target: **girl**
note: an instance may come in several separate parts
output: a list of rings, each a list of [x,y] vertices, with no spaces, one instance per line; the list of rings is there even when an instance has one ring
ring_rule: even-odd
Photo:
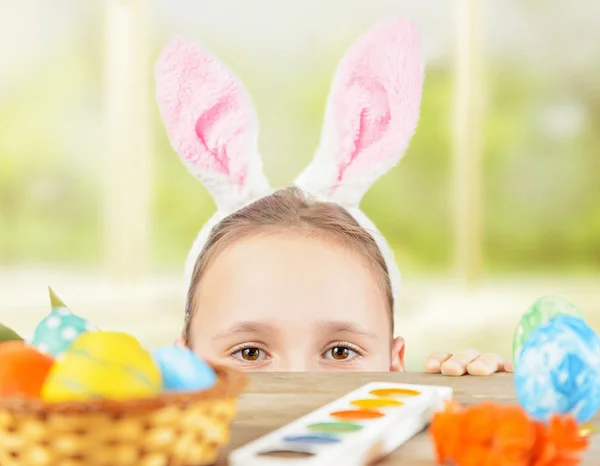
[[[189,255],[186,274],[188,290],[183,342],[204,358],[248,370],[312,371],[321,370],[403,371],[405,340],[394,336],[394,305],[401,278],[391,250],[379,231],[359,208],[361,198],[375,180],[394,166],[406,149],[418,122],[423,76],[420,43],[415,26],[397,18],[380,23],[352,46],[337,69],[327,106],[321,143],[312,163],[290,188],[273,191],[265,178],[257,148],[258,122],[250,99],[240,82],[219,62],[188,41],[177,37],[165,47],[156,66],[157,97],[160,112],[172,144],[192,173],[204,183],[216,201],[218,212],[203,227]],[[426,361],[426,370],[448,374],[487,374],[500,370],[512,370],[499,357],[466,350],[457,354],[435,353]]]

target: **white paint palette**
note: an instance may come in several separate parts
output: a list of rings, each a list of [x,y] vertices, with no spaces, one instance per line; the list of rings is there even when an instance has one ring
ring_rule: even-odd
[[[333,465],[356,466],[367,465],[389,454],[422,430],[428,425],[434,411],[442,408],[445,401],[451,399],[453,392],[451,387],[430,386],[372,382],[305,416],[232,452],[229,459],[230,466],[329,466]]]

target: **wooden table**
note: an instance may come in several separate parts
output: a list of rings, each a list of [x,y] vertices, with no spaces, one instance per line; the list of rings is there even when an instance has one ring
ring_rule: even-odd
[[[250,385],[240,400],[238,415],[233,425],[231,442],[222,453],[218,465],[227,465],[226,457],[229,452],[318,408],[369,382],[375,381],[453,386],[455,398],[464,404],[474,404],[486,399],[506,403],[516,403],[512,375],[502,374],[486,377],[445,377],[420,373],[255,373],[250,375]],[[402,446],[379,464],[387,466],[399,465],[410,466],[435,466],[432,443],[424,431]],[[587,466],[600,465],[600,438],[594,438],[582,464]],[[595,420],[600,422],[600,415]]]

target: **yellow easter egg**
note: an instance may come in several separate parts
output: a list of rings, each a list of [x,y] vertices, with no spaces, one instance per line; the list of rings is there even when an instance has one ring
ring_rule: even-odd
[[[156,396],[162,389],[162,377],[158,367],[151,356],[133,336],[124,333],[98,331],[84,333],[79,336],[51,369],[41,392],[42,399],[49,402],[72,401],[80,401],[98,399],[124,400]]]

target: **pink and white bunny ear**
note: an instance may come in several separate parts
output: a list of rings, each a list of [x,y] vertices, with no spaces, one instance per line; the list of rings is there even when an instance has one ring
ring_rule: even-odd
[[[419,35],[416,26],[403,19],[393,19],[382,22],[366,33],[349,49],[337,69],[328,101],[320,145],[312,162],[296,181],[296,185],[312,195],[350,207],[357,206],[372,183],[395,165],[406,150],[418,123],[424,71]]]
[[[241,83],[224,65],[192,43],[177,36],[164,47],[155,68],[157,100],[161,116],[172,145],[192,174],[199,178],[211,193],[220,211],[230,212],[251,201],[271,191],[262,170],[262,162],[257,149],[258,121],[251,99]]]

